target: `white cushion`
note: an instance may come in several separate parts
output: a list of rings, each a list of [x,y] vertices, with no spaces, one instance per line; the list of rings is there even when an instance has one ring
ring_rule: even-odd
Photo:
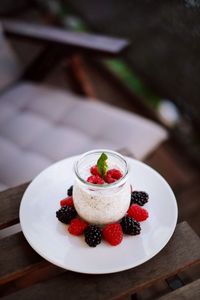
[[[58,126],[53,126],[46,131],[31,142],[29,146],[33,151],[41,153],[45,156],[49,158],[54,161],[64,158],[67,156],[72,155],[86,151],[91,143],[91,138],[87,134],[77,130],[73,128],[56,125]]]
[[[22,83],[13,87],[7,92],[0,97],[0,189],[19,184],[25,181],[30,180],[46,167],[55,161],[93,149],[100,148],[118,149],[128,147],[138,159],[142,159],[159,145],[163,141],[167,138],[167,132],[163,128],[152,122],[135,114],[124,111],[96,101],[88,101],[69,92],[54,89],[47,86],[37,85],[29,83]]]
[[[12,141],[14,143],[20,147],[23,148],[27,147],[32,141],[37,139],[37,137],[47,130],[50,126],[51,125],[48,121],[33,113],[29,111],[17,111],[16,115],[12,116],[12,120],[2,123],[0,131],[2,136],[6,137]]]

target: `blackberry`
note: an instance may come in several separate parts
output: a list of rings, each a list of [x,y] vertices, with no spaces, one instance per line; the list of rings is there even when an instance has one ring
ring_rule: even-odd
[[[67,191],[67,195],[70,196],[72,196],[73,190],[73,184]]]
[[[68,206],[67,205],[62,207],[56,212],[56,218],[57,216],[58,220],[65,224],[69,224],[73,218],[74,219],[76,217],[77,213],[74,207]]]
[[[141,228],[139,222],[135,221],[132,217],[126,216],[124,217],[123,218],[120,223],[122,227],[122,229],[125,234],[132,235],[136,235],[140,234]]]
[[[91,225],[87,226],[87,227],[84,232],[85,238],[85,242],[91,247],[95,247],[99,244],[101,243],[102,235],[101,231],[99,227],[95,225]]]
[[[133,191],[131,194],[131,204],[137,204],[141,206],[142,206],[146,203],[148,202],[149,196],[146,192],[140,191]]]

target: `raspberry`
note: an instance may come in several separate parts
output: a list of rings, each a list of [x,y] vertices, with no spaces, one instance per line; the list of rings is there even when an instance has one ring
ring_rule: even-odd
[[[74,206],[73,199],[72,197],[68,197],[66,198],[61,200],[60,202],[60,206],[62,207],[67,205],[68,206],[74,207],[72,206]]]
[[[96,176],[96,175],[100,176],[100,174],[99,174],[97,165],[93,166],[90,168],[90,170],[91,174]]]
[[[73,186],[71,186],[67,191],[67,195],[70,196],[72,196],[73,190]]]
[[[120,223],[122,227],[122,229],[125,234],[132,235],[136,235],[140,234],[141,229],[140,224],[131,217],[127,216],[126,216],[124,217],[123,217]]]
[[[128,210],[128,216],[132,217],[134,219],[139,222],[142,221],[146,220],[148,218],[148,214],[147,210],[146,210],[138,205],[136,204],[132,204]]]
[[[116,169],[111,169],[108,171],[107,172],[105,176],[105,181],[108,183],[112,183],[118,180],[123,176],[120,170]]]
[[[87,226],[87,227],[84,232],[85,238],[85,242],[91,247],[95,247],[99,244],[101,243],[102,235],[101,230],[98,226],[94,225],[91,225]]]
[[[68,228],[69,233],[76,236],[83,234],[84,231],[88,225],[86,222],[78,218],[73,219],[70,223],[70,224]]]
[[[114,223],[116,224],[110,224],[106,225],[103,229],[103,236],[106,241],[113,246],[115,246],[121,243],[123,238],[123,234],[121,226],[119,223]]]
[[[134,203],[139,205],[142,206],[146,203],[148,202],[149,197],[147,193],[142,191],[133,191],[131,194],[131,204],[133,204]]]
[[[91,177],[90,175],[87,179],[87,182],[95,184],[104,184],[104,181],[100,176],[96,175],[97,176],[93,175]]]
[[[74,207],[67,206],[63,206],[65,207],[61,207],[56,213],[56,218],[57,216],[58,220],[65,224],[69,224],[73,218],[74,219],[76,217],[77,213]]]
[[[109,169],[111,170],[107,171],[107,175],[112,177],[113,178],[117,180],[121,178],[123,176],[120,170],[116,169]]]
[[[106,182],[110,184],[111,183],[113,183],[118,180],[113,178],[112,179],[111,175],[107,175],[106,173],[104,180],[105,179]]]

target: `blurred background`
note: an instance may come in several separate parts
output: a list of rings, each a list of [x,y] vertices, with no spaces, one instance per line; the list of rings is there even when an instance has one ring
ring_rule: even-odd
[[[44,74],[39,68],[33,80],[42,82],[62,89],[71,90],[78,95],[83,95],[94,99],[98,99],[148,118],[165,127],[170,134],[170,141],[172,149],[179,155],[177,160],[184,164],[192,165],[192,169],[199,168],[200,162],[200,105],[199,101],[200,89],[200,62],[199,58],[200,48],[200,1],[136,1],[104,0],[100,1],[92,0],[81,1],[61,0],[8,0],[0,2],[0,19],[18,20],[41,25],[48,25],[76,32],[86,32],[124,38],[128,40],[130,44],[120,55],[114,58],[98,58],[88,55],[68,59],[65,55],[49,56],[45,67],[48,71]],[[43,44],[16,38],[14,34],[8,40],[21,65],[30,65],[44,48]],[[189,175],[186,170],[184,176]]]
[[[43,169],[55,161],[94,148],[108,147],[129,155],[129,150],[137,159],[141,159],[161,173],[169,183],[176,195],[179,208],[179,221],[184,220],[188,221],[195,231],[200,234],[199,214],[200,204],[200,71],[200,0],[155,1],[151,0],[44,0],[1,0],[0,5],[0,20],[1,25],[0,52],[0,190],[31,180]],[[73,45],[75,39],[79,44],[83,42],[82,37],[88,33],[96,36],[86,36],[87,43],[94,49],[90,52],[77,52],[77,44],[73,53],[67,47],[61,48],[57,41],[68,36]],[[120,51],[111,50],[115,55],[104,55],[105,45],[109,51],[113,47],[112,37],[120,38],[125,44]],[[42,39],[46,33],[42,26],[49,26],[49,39],[53,38],[56,42],[44,43]],[[97,44],[97,35],[103,35],[111,38],[106,45]],[[38,26],[36,31],[28,28],[28,24],[34,24]],[[53,27],[62,30],[62,34],[53,31]],[[197,276],[193,269],[190,275],[193,279]],[[21,115],[16,115],[16,107],[20,108]],[[155,291],[151,290],[145,294],[153,296]],[[3,37],[8,44],[3,48]],[[18,22],[10,25],[6,20]],[[18,66],[24,70],[18,74]],[[28,85],[19,83],[29,81]],[[18,26],[19,21],[23,21],[22,25]],[[150,299],[143,294],[143,299]],[[33,38],[27,38],[30,33]],[[11,73],[12,81],[8,78]],[[96,55],[99,50],[101,55]]]
[[[153,153],[148,162],[166,177],[177,192],[184,196],[183,202],[188,202],[192,191],[194,198],[199,198],[199,190],[196,185],[199,179],[200,151],[200,105],[199,101],[200,89],[200,27],[199,23],[200,15],[200,1],[136,1],[104,0],[100,1],[92,0],[77,1],[65,0],[8,0],[0,2],[0,14],[1,20],[19,20],[31,24],[53,26],[67,31],[98,34],[125,39],[130,43],[120,54],[113,57],[97,57],[93,55],[81,55],[67,56],[67,52],[51,51],[53,47],[45,46],[40,40],[36,43],[29,39],[20,38],[14,34],[6,36],[7,41],[14,52],[20,65],[31,66],[35,59],[39,62],[30,77],[29,72],[21,76],[42,83],[94,99],[101,99],[101,101],[137,114],[154,121],[166,129],[170,137],[166,143]],[[3,82],[6,73],[2,66],[7,60],[1,59],[1,81]],[[198,207],[194,205],[190,210],[194,211]],[[44,67],[37,67],[44,61]],[[0,93],[6,92],[4,87]],[[183,186],[187,193],[183,193]],[[147,135],[141,138],[146,139]],[[191,219],[195,216],[191,215]]]
[[[123,90],[127,92],[129,96],[114,100],[114,104],[133,110],[135,106],[143,109],[143,115],[145,106],[149,114],[170,129],[174,137],[189,154],[191,158],[199,163],[200,159],[199,153],[200,143],[199,135],[200,121],[199,86],[200,64],[199,58],[200,42],[200,29],[199,25],[200,9],[200,1],[163,1],[116,1],[106,0],[99,1],[91,0],[81,1],[35,0],[16,0],[1,1],[0,8],[0,14],[2,18],[13,18],[41,24],[49,24],[76,31],[83,31],[97,33],[126,38],[132,43],[119,59],[108,59],[97,61],[87,62],[87,66],[91,73],[96,71],[97,67],[108,75],[112,73],[112,78],[118,86],[123,84]],[[13,38],[12,42],[20,58],[25,63],[30,62],[37,50],[33,44],[28,56],[24,54],[31,46],[17,43]],[[113,100],[100,88],[98,83],[96,97]],[[133,104],[133,98],[137,105]]]

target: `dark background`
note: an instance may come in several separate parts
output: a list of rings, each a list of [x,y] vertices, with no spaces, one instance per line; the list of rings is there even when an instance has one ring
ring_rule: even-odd
[[[62,0],[0,0],[0,16],[13,17],[17,16],[20,19],[20,14],[26,17],[26,11],[28,7],[46,7],[50,4],[58,3],[62,6],[66,7],[66,11],[74,13],[82,17],[82,19],[88,26],[91,31],[103,33],[116,36],[128,37],[132,43],[124,57],[132,69],[143,81],[148,87],[160,97],[170,99],[175,102],[186,116],[200,129],[200,104],[199,100],[200,94],[200,0],[176,0],[172,1],[166,0]]]
[[[200,104],[199,100],[200,96],[200,1],[183,1],[127,0],[126,1],[120,0],[68,0],[67,3],[86,20],[93,30],[116,36],[129,37],[131,40],[131,46],[125,55],[130,65],[139,76],[156,92],[162,97],[171,99],[177,103],[194,121],[196,123],[200,124]]]

